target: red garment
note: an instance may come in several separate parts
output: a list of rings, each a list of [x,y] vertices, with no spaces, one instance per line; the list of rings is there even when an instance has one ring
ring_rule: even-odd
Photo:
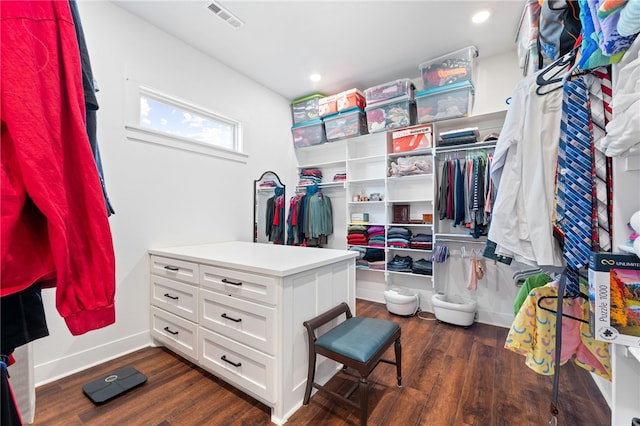
[[[24,289],[36,282],[42,282],[44,287],[56,286],[56,306],[72,334],[77,335],[112,324],[115,320],[114,296],[115,292],[115,261],[110,229],[99,179],[85,127],[85,111],[80,59],[74,25],[68,1],[2,1],[0,5],[1,29],[1,155],[0,168],[1,220],[1,269],[0,296],[9,295]]]

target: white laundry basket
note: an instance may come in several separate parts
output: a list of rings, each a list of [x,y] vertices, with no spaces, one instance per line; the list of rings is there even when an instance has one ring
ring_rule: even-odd
[[[462,326],[470,326],[474,322],[477,305],[476,301],[470,299],[466,299],[458,295],[448,295],[441,293],[435,293],[432,297],[432,301],[435,317],[440,321]]]
[[[391,313],[404,316],[412,316],[417,312],[419,305],[419,296],[408,289],[392,288],[384,292],[387,310]]]

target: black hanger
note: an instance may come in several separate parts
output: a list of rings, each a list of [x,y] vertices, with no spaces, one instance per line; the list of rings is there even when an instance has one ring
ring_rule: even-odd
[[[539,95],[544,95],[552,92],[562,87],[562,84],[559,84],[549,90],[542,92],[540,88],[562,82],[565,75],[573,64],[576,58],[578,48],[575,48],[570,51],[556,60],[540,71],[536,77],[536,83],[538,86],[535,91]]]
[[[556,311],[549,308],[545,307],[540,304],[541,301],[547,299],[558,299],[558,296],[541,296],[537,302],[539,308],[549,312],[556,313]],[[569,298],[573,297],[574,298],[579,297],[588,300],[588,296],[580,292],[574,293],[569,293],[564,297]],[[590,323],[586,320],[563,313],[562,316],[587,324]]]

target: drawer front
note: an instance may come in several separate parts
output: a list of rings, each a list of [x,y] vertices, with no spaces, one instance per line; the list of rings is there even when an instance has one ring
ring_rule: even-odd
[[[251,395],[269,403],[275,403],[274,380],[274,359],[270,356],[243,345],[214,332],[200,328],[200,340],[199,361],[200,365],[219,377]]]
[[[274,355],[275,347],[275,308],[255,303],[224,294],[202,289],[200,293],[200,325],[214,331],[259,350]]]
[[[156,275],[187,282],[197,284],[199,276],[198,270],[199,272],[198,264],[171,258],[151,255],[150,259],[151,263],[151,273]]]
[[[151,275],[151,304],[196,323],[198,315],[197,306],[198,308],[198,289],[196,286],[172,280],[154,275]]]
[[[169,348],[181,354],[194,361],[198,360],[198,351],[197,342],[198,328],[196,324],[153,306],[151,306],[151,336]]]
[[[278,284],[276,278],[262,275],[204,265],[200,265],[201,281],[201,287],[216,290],[228,294],[241,297],[263,303],[274,305],[276,302]]]

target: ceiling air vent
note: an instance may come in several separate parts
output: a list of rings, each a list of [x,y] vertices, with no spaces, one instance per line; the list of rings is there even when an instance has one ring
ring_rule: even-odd
[[[207,8],[217,16],[228,24],[232,27],[236,29],[241,27],[245,23],[230,12],[222,7],[219,3],[213,2],[209,2]]]

